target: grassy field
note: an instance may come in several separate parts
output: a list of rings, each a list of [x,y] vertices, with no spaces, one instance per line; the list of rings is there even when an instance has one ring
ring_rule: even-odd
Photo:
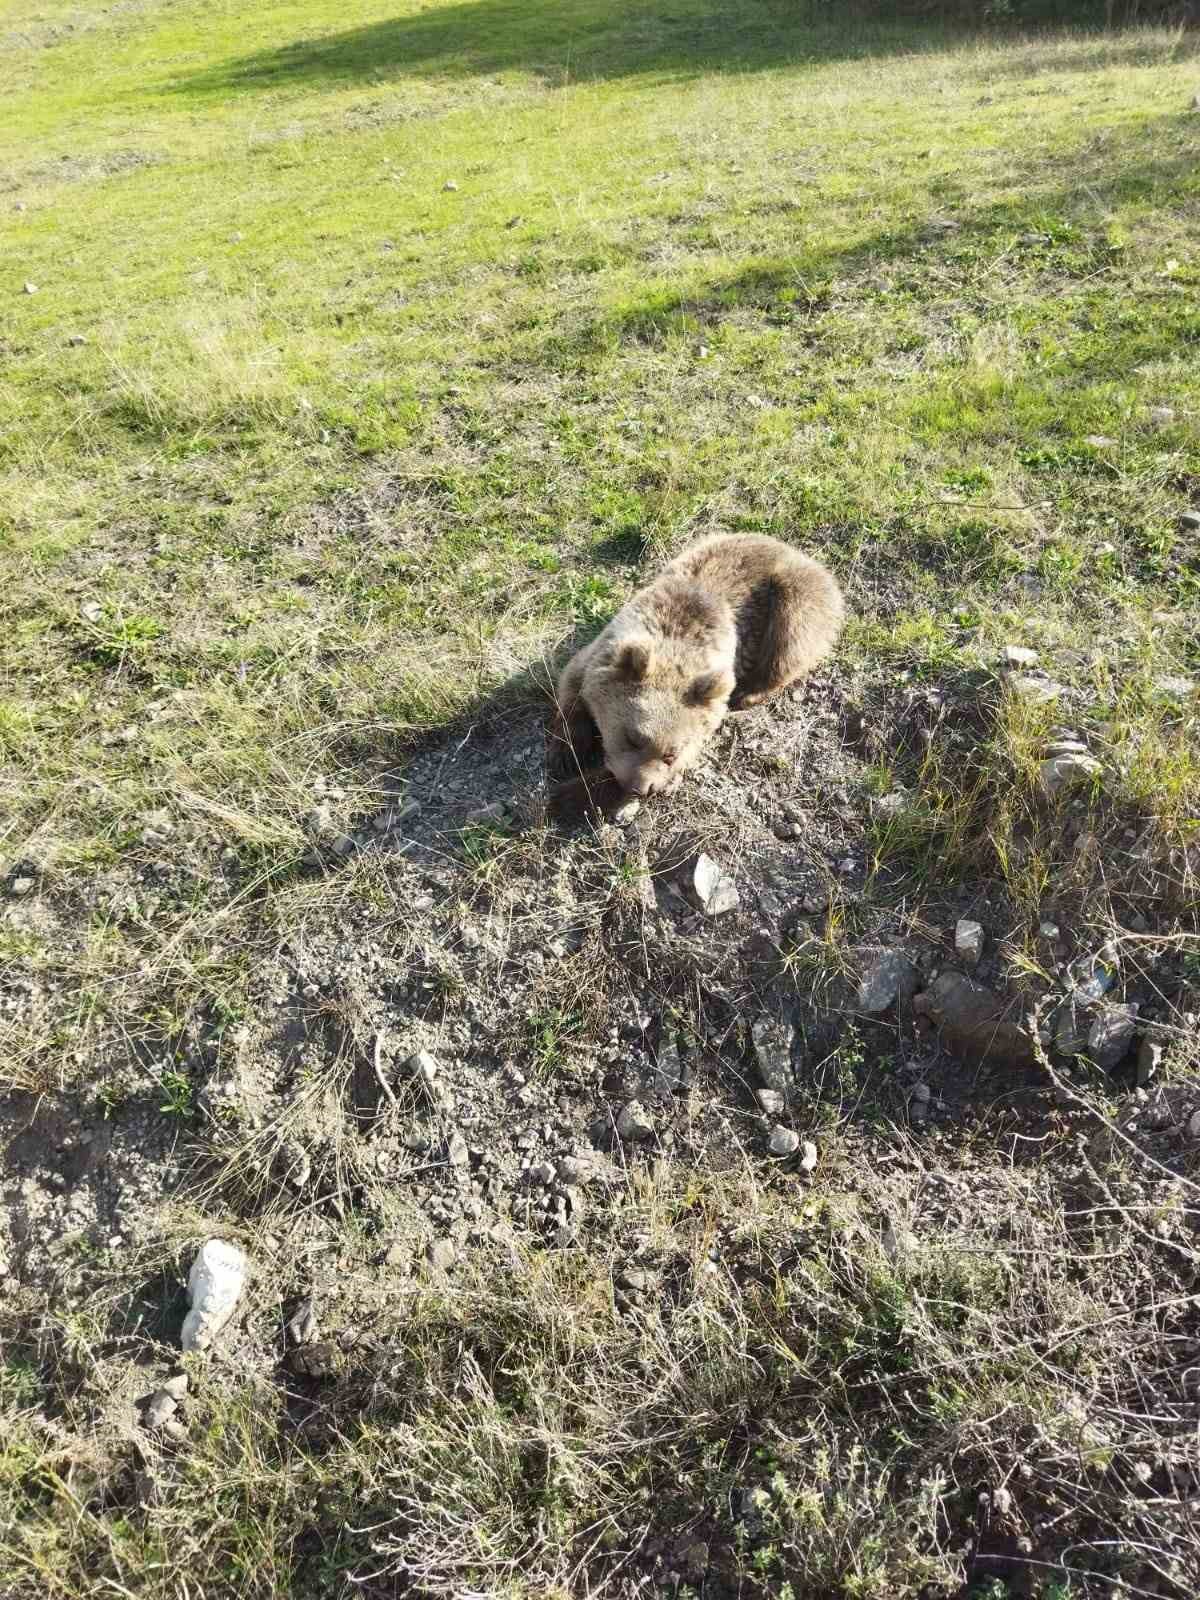
[[[315,796],[336,832],[403,798],[408,755],[499,697],[527,701],[569,638],[603,620],[662,555],[705,530],[756,529],[798,542],[834,567],[854,613],[840,666],[859,703],[994,681],[1002,644],[1034,645],[1105,745],[1105,775],[1064,837],[1033,829],[1032,777],[1051,714],[1014,699],[971,753],[931,753],[905,820],[867,830],[880,895],[913,911],[948,882],[993,880],[1014,912],[1012,970],[1033,964],[1045,898],[1087,823],[1107,853],[1083,918],[1099,937],[1114,918],[1194,967],[1200,732],[1200,50],[1190,33],[955,36],[926,25],[821,24],[786,0],[133,1],[108,6],[11,0],[0,6],[0,953],[0,1087],[27,1104],[118,1105],[130,1074],[154,1062],[187,1141],[200,1082],[174,1059],[198,1026],[253,1014],[258,960],[335,906],[379,901],[377,876],[311,877]],[[1169,1301],[1171,1338],[1197,1337],[1190,1278],[1088,1277],[1059,1193],[1041,1235],[1013,1234],[1054,1348],[1039,1345],[1014,1282],[980,1256],[919,1258],[905,1271],[824,1201],[798,1213],[735,1168],[697,1201],[688,1172],[666,1160],[621,1199],[625,1228],[672,1233],[702,1263],[714,1208],[744,1215],[756,1262],[672,1322],[604,1323],[609,1258],[530,1253],[498,1275],[481,1262],[375,1335],[406,1350],[406,1367],[362,1373],[299,1434],[233,1373],[202,1390],[191,1452],[135,1510],[127,1486],[148,1471],[130,1425],[103,1421],[131,1346],[61,1308],[49,1273],[6,1336],[0,1573],[4,1597],[633,1594],[637,1528],[666,1542],[645,1583],[690,1594],[900,1596],[967,1583],[961,1540],[980,1488],[1012,1498],[1035,1456],[1038,1499],[988,1594],[1194,1594],[1196,1541],[1169,1518],[1108,1551],[1094,1529],[1140,1493],[1137,1474],[1086,1503],[1087,1559],[1053,1546],[1054,1470],[1077,1487],[1112,1443],[1077,1419],[1038,1454],[1036,1412],[1097,1391],[1141,1349],[1099,1334],[1133,1290]],[[1043,1171],[999,1158],[978,1190],[993,1212],[1023,1216]],[[721,1534],[721,1498],[758,1461],[757,1534]],[[858,1391],[877,1354],[896,1384],[893,1410],[861,1436]],[[1116,1208],[1111,1253],[1153,1255],[1158,1217]],[[851,803],[866,818],[901,770],[885,737]],[[728,1556],[707,1588],[655,1519]],[[1132,837],[1163,866],[1153,889],[1122,886]],[[131,1266],[94,1262],[97,1306],[132,1290]],[[786,1294],[768,1278],[799,1237],[813,1256]],[[1020,1329],[998,1366],[986,1356],[1007,1314]],[[970,1165],[968,1142],[927,1159],[952,1174]],[[1157,1466],[1149,1420],[1127,1460]]]

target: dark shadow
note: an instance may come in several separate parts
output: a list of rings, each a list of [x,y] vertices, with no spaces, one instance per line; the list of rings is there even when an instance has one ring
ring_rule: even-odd
[[[828,21],[828,10],[816,0],[738,0],[734,5],[705,0],[614,0],[606,5],[596,0],[462,0],[457,4],[256,52],[177,81],[181,91],[203,93],[384,81],[413,74],[454,79],[516,71],[531,73],[558,87],[576,80],[614,79],[643,74],[682,76],[718,68],[739,73],[793,64],[937,49],[963,34],[940,23]]]

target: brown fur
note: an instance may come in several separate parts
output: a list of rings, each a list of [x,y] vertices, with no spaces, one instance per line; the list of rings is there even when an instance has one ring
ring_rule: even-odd
[[[844,605],[838,585],[823,566],[781,542],[764,536],[735,535],[704,538],[681,552],[650,585],[636,593],[599,636],[569,661],[559,680],[556,712],[547,749],[550,776],[591,785],[603,766],[623,789],[639,795],[673,791],[730,708],[754,705],[806,673],[833,648],[843,623]]]

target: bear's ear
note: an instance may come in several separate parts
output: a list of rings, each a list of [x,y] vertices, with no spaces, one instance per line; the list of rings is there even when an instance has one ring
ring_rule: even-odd
[[[727,698],[734,686],[732,678],[726,673],[718,671],[702,675],[693,680],[686,691],[685,702],[691,706],[699,706],[710,705],[722,698]]]
[[[651,650],[648,640],[632,640],[625,643],[618,651],[614,660],[613,669],[616,675],[627,683],[641,683],[648,674],[651,662]]]

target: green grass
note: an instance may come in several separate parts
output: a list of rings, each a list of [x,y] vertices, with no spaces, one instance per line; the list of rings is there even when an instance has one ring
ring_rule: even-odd
[[[873,831],[877,879],[902,871],[905,894],[971,871],[997,874],[1031,918],[1065,847],[1034,806],[1037,743],[1050,719],[1004,702],[993,671],[1003,642],[1032,642],[1106,733],[1105,806],[1158,830],[1167,852],[1194,842],[1200,780],[1195,697],[1163,695],[1160,679],[1200,674],[1200,543],[1179,518],[1200,503],[1200,126],[1196,38],[1171,30],[1024,37],[915,24],[823,23],[789,0],[364,0],[9,3],[0,15],[0,874],[36,873],[44,920],[1,931],[0,962],[40,1003],[0,1016],[0,1079],[39,1094],[82,1083],[118,1111],[127,1090],[97,1067],[111,1042],[166,1063],[190,1028],[236,1026],[261,952],[333,887],[299,881],[315,793],[335,785],[338,823],[373,809],[411,742],[497,691],[520,695],[574,632],[604,620],[644,570],[698,530],[751,528],[799,542],[835,567],[855,614],[841,660],[868,706],[925,685],[966,688],[994,717],[965,760],[938,750],[912,768],[913,810]],[[198,1398],[195,1454],[165,1463],[166,1500],[147,1512],[78,1444],[63,1448],[32,1413],[31,1361],[79,1434],[113,1446],[117,1361],[97,1375],[83,1353],[108,1324],[73,1331],[43,1309],[0,1376],[10,1414],[0,1466],[21,1530],[0,1537],[13,1594],[177,1596],[175,1554],[204,1504],[212,1529],[191,1594],[325,1600],[350,1571],[439,1593],[575,1594],[636,1524],[704,1515],[744,1594],[903,1596],[957,1572],[942,1516],[1033,1448],[1040,1422],[1094,1380],[1120,1414],[1122,1345],[1018,1359],[1125,1303],[1051,1273],[1041,1310],[1012,1309],[1012,1348],[971,1340],[1014,1285],[937,1248],[898,1268],[838,1221],[781,1208],[762,1229],[814,1228],[808,1266],[776,1281],[776,1247],[747,1246],[754,1295],[631,1332],[611,1322],[605,1263],[523,1263],[514,1288],[483,1279],[455,1306],[422,1299],[410,1378],[394,1367],[405,1329],[382,1333],[379,1388],[370,1362],[310,1436],[253,1388],[218,1383]],[[513,1051],[544,1076],[573,1042],[582,999],[548,997]],[[461,841],[480,895],[504,869],[504,836],[473,826]],[[428,1486],[445,1506],[415,1577],[405,1519]],[[692,1214],[665,1175],[665,1200],[634,1192],[626,1230]],[[812,988],[841,972],[833,913],[825,945],[791,958]],[[193,1081],[165,1065],[154,1081],[164,1116],[184,1127]],[[734,1490],[762,1488],[754,1553],[739,1554]],[[904,1401],[868,1420],[859,1387],[882,1369]],[[646,1358],[661,1363],[662,1386],[624,1415]],[[457,1389],[442,1370],[454,1346],[471,1352]],[[816,1418],[820,1470],[799,1441]],[[378,1561],[359,1526],[382,1526]]]

